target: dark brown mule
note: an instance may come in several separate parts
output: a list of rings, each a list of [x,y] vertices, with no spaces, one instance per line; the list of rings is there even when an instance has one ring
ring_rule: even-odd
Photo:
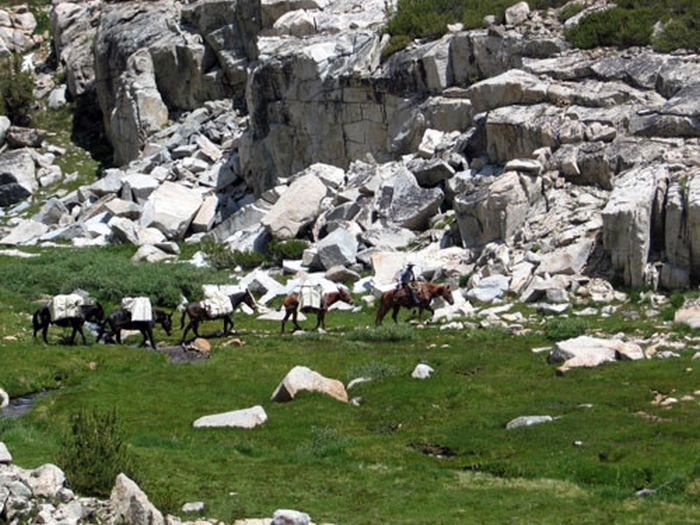
[[[100,324],[104,318],[104,311],[100,303],[80,305],[80,313],[77,317],[73,317],[52,321],[49,306],[45,304],[34,312],[32,320],[33,324],[33,336],[36,337],[39,330],[41,330],[44,342],[48,343],[47,337],[48,327],[52,324],[61,327],[72,327],[72,332],[70,338],[70,344],[74,344],[76,335],[79,333],[82,339],[83,345],[87,344],[86,338],[83,330],[83,326],[86,321],[92,321]]]
[[[171,335],[172,321],[172,314],[159,309],[153,309],[153,319],[150,321],[132,321],[130,311],[120,308],[111,313],[102,324],[96,340],[99,342],[103,336],[107,339],[116,339],[118,344],[122,344],[121,333],[122,330],[137,330],[141,332],[143,339],[141,346],[145,346],[148,342],[152,348],[156,350],[153,334],[153,328],[159,323],[169,337]]]
[[[419,283],[416,292],[416,297],[419,304],[414,304],[409,290],[403,287],[397,290],[393,289],[383,293],[381,297],[375,320],[375,325],[380,325],[388,312],[393,309],[392,317],[394,322],[398,322],[398,313],[401,307],[412,309],[418,307],[418,319],[422,320],[423,311],[428,310],[432,315],[434,312],[430,304],[433,298],[441,297],[450,304],[454,304],[451,286],[448,284],[424,283]]]
[[[322,295],[321,308],[305,307],[301,308],[302,313],[314,313],[317,317],[317,323],[314,331],[320,327],[325,329],[325,315],[329,308],[336,302],[341,301],[354,306],[354,302],[348,290],[344,288],[340,288],[337,292],[330,292]],[[283,304],[285,311],[285,315],[282,321],[281,330],[283,334],[285,330],[285,324],[291,315],[295,330],[302,330],[297,321],[297,317],[299,309],[299,293],[294,293],[289,295],[284,299]]]
[[[246,290],[229,296],[233,309],[232,313],[214,317],[210,317],[201,301],[188,304],[182,314],[180,326],[184,329],[181,342],[185,342],[187,334],[191,328],[196,337],[200,337],[198,330],[200,323],[207,320],[224,319],[224,331],[223,335],[228,335],[234,326],[234,322],[232,318],[233,312],[242,303],[257,311],[258,307],[254,297],[247,288]],[[185,328],[185,318],[188,316],[191,319]]]

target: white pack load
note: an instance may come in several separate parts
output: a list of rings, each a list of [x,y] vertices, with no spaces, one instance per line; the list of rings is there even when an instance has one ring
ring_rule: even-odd
[[[49,309],[52,322],[53,321],[69,318],[74,318],[80,316],[80,307],[85,303],[85,299],[81,295],[75,294],[69,294],[65,295],[58,295],[52,298],[51,302],[49,304]]]
[[[153,317],[152,312],[152,308],[150,300],[148,297],[124,297],[121,302],[121,307],[130,312],[132,322],[143,322],[152,321]]]
[[[300,299],[300,308],[313,308],[317,309],[321,308],[323,293],[323,287],[319,284],[314,285],[301,285],[299,297]]]
[[[208,316],[213,318],[227,315],[233,312],[233,307],[229,296],[223,292],[218,290],[207,290],[205,293],[205,298],[202,302]]]

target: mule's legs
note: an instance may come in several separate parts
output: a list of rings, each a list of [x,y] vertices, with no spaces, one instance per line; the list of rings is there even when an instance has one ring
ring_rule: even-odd
[[[282,321],[281,322],[281,333],[285,333],[285,325],[288,319],[291,315],[293,311],[289,308],[285,308],[285,315]]]
[[[49,324],[46,320],[42,320],[42,336],[45,343],[48,344],[47,336]]]
[[[79,322],[77,325],[77,330],[79,333],[81,337],[83,345],[87,345],[87,341],[83,330],[83,322]],[[75,333],[74,331],[74,335],[75,337]]]
[[[398,323],[398,314],[400,310],[400,305],[396,305],[393,307],[392,318],[395,323]]]
[[[144,340],[144,344],[146,340],[146,334],[148,338],[150,342],[151,347],[155,350],[156,348],[153,335],[153,330],[151,326],[149,326],[145,329]]]
[[[233,330],[234,324],[233,320],[230,315],[226,315],[225,317],[224,315],[224,334],[225,336],[230,334]]]
[[[293,325],[295,326],[295,330],[302,330],[301,326],[299,325],[297,321],[298,313],[298,307],[295,307],[293,310],[292,321],[293,319]]]
[[[192,322],[192,329],[195,335],[195,336],[199,338],[200,336],[198,329],[199,329],[199,319],[194,319]]]
[[[186,337],[192,325],[192,321],[190,320],[186,326],[183,332],[181,340],[181,343],[184,343],[186,339]]]

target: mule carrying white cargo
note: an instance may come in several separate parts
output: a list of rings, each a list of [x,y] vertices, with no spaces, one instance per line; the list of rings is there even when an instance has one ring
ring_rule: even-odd
[[[130,312],[132,322],[145,322],[153,320],[152,313],[152,308],[150,300],[148,297],[127,297],[122,299],[121,304],[122,308]]]
[[[53,321],[69,318],[74,318],[80,316],[80,307],[85,304],[85,300],[81,295],[75,294],[68,294],[54,296],[49,305],[49,309],[52,322]]]
[[[205,290],[205,298],[202,303],[209,317],[215,318],[227,315],[233,312],[233,307],[230,299],[228,295],[218,290]]]
[[[320,309],[322,304],[323,289],[321,285],[302,285],[300,288],[299,301],[300,299],[300,309],[309,308]]]

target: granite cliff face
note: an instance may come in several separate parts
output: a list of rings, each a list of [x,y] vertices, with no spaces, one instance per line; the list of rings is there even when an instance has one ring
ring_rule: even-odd
[[[119,169],[107,170],[99,181],[49,202],[32,220],[17,219],[2,241],[9,244],[69,240],[78,246],[119,241],[157,248],[162,254],[145,249],[147,259],[171,256],[173,239],[197,239],[206,234],[238,250],[263,249],[270,238],[303,237],[317,244],[304,259],[308,268],[325,268],[331,259],[318,257],[329,243],[348,256],[335,261],[348,266],[371,265],[375,253],[411,248],[425,262],[427,276],[473,274],[469,288],[494,275],[504,276],[509,291],[532,301],[550,289],[574,290],[592,276],[619,279],[627,285],[683,288],[700,281],[699,185],[700,143],[700,56],[691,53],[661,54],[644,48],[577,50],[566,44],[556,11],[511,13],[509,25],[465,32],[457,25],[440,40],[416,43],[387,58],[382,30],[392,6],[374,0],[360,5],[346,0],[200,0],[189,3],[160,0],[152,2],[61,2],[52,7],[53,43],[72,98],[96,97]],[[51,167],[42,150],[22,149],[23,169],[7,176],[6,202],[17,201],[32,193]],[[452,262],[437,268],[430,262],[439,253]]]

